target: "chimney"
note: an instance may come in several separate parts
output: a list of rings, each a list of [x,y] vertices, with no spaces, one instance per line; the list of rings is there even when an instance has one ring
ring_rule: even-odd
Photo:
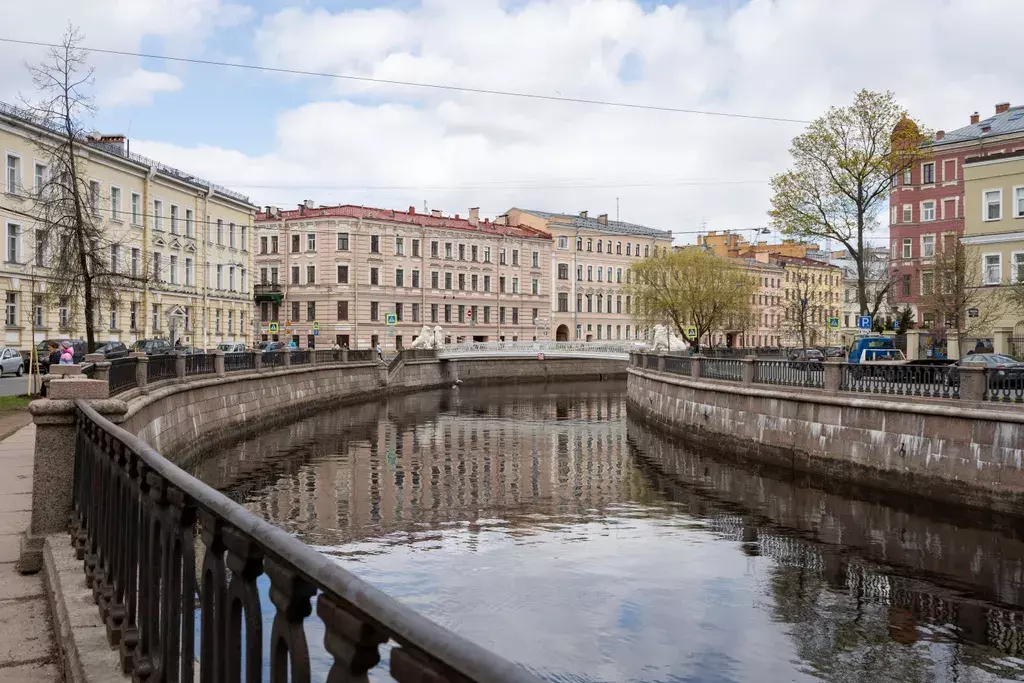
[[[970,120],[970,125],[974,125],[978,123],[980,118],[978,112],[975,112],[971,115]]]
[[[936,141],[940,141],[944,139],[945,134],[945,130],[937,130],[935,136]]]
[[[306,213],[306,207],[304,203],[298,205],[298,208],[300,212],[300,216],[304,216]]]
[[[411,215],[415,215],[416,211],[415,212],[415,207],[411,205],[410,207],[409,205],[408,214]]]
[[[468,221],[471,226],[477,226],[479,222],[479,207],[473,207],[469,209],[469,214]]]
[[[1003,102],[995,105],[995,114],[1000,114],[1009,110],[1010,104],[1009,102]]]
[[[92,146],[107,152],[124,156],[126,136],[119,134],[112,134],[106,135],[95,132],[87,136],[88,143]]]
[[[588,216],[588,211],[584,210],[579,212],[579,217],[585,220]]]
[[[441,218],[442,214],[441,210],[437,210],[435,209],[430,211],[431,218],[432,217],[437,218]]]
[[[608,214],[601,214],[598,218],[598,222],[603,225],[607,225],[608,223]]]

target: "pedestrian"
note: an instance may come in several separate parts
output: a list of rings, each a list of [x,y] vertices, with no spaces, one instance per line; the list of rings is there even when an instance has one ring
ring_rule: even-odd
[[[68,346],[70,347],[65,347],[60,355],[59,360],[59,365],[70,365],[74,364],[74,360],[72,347]]]
[[[293,351],[297,350],[298,346],[295,340],[293,339],[291,340],[290,340],[288,345],[289,349],[289,350]]]
[[[377,347],[377,351],[378,357],[381,362],[383,362],[383,351],[382,346],[378,343]]]
[[[59,344],[52,342],[48,345],[49,351],[47,365],[56,365],[60,364],[61,353]]]

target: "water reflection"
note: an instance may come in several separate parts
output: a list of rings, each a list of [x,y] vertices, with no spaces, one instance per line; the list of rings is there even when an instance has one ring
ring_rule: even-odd
[[[253,510],[335,557],[339,563],[445,625],[554,681],[1015,680],[1024,674],[1024,616],[1016,607],[1024,596],[1024,543],[1012,525],[991,518],[958,516],[922,503],[855,490],[696,453],[629,420],[620,384],[484,388],[422,394],[328,412],[256,437],[199,466],[197,473]]]

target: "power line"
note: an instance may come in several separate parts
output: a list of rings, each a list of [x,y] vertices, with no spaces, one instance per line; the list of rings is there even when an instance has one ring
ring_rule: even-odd
[[[354,191],[359,190],[369,191],[386,190],[432,190],[436,191],[518,189],[583,189],[590,188],[607,189],[643,187],[690,186],[734,185],[753,184],[766,184],[768,180],[692,180],[668,182],[601,183],[593,184],[561,183],[546,184],[541,181],[535,184],[499,184],[453,185],[359,185],[324,184],[296,184],[292,185],[270,184],[254,184],[241,181],[222,181],[218,184],[229,185],[249,189],[302,190],[307,189],[342,190]]]
[[[640,110],[655,111],[788,123],[807,124],[811,121],[792,118],[683,108],[615,101],[580,98],[442,84],[406,81],[276,67],[193,58],[189,58],[91,47],[77,47],[83,51],[104,54],[169,61],[190,64],[225,67],[290,75],[309,76],[378,84],[512,97]],[[41,47],[62,48],[60,44],[0,37],[0,42]]]

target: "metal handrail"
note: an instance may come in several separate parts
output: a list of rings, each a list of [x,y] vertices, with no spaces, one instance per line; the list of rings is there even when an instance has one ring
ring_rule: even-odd
[[[581,355],[609,357],[627,359],[630,352],[637,350],[636,342],[627,341],[562,342],[550,341],[499,341],[497,342],[476,342],[443,346],[438,352],[441,357],[450,357],[464,355],[534,355],[540,353],[555,355]]]
[[[316,608],[325,625],[325,648],[335,658],[329,679],[359,680],[379,662],[379,645],[391,638],[399,645],[390,651],[390,674],[398,681],[465,679],[484,682],[539,682],[531,672],[447,630],[364,581],[288,533],[254,515],[219,492],[175,466],[138,437],[109,422],[83,400],[76,400],[76,433],[73,540],[85,560],[87,583],[92,586],[113,643],[119,640],[126,665],[160,678],[195,665],[194,614],[177,606],[195,604],[197,591],[201,598],[200,667],[202,681],[235,679],[243,656],[250,676],[269,660],[273,680],[287,680],[287,665],[291,662],[291,681],[309,681],[309,656],[302,624],[311,611],[310,599],[316,594]],[[271,599],[276,608],[269,651],[264,652],[256,578],[265,572],[271,577]],[[205,548],[202,588],[195,589],[195,521],[200,520]],[[244,609],[248,626],[243,640],[241,621],[229,614]],[[159,571],[149,563],[162,557]]]

